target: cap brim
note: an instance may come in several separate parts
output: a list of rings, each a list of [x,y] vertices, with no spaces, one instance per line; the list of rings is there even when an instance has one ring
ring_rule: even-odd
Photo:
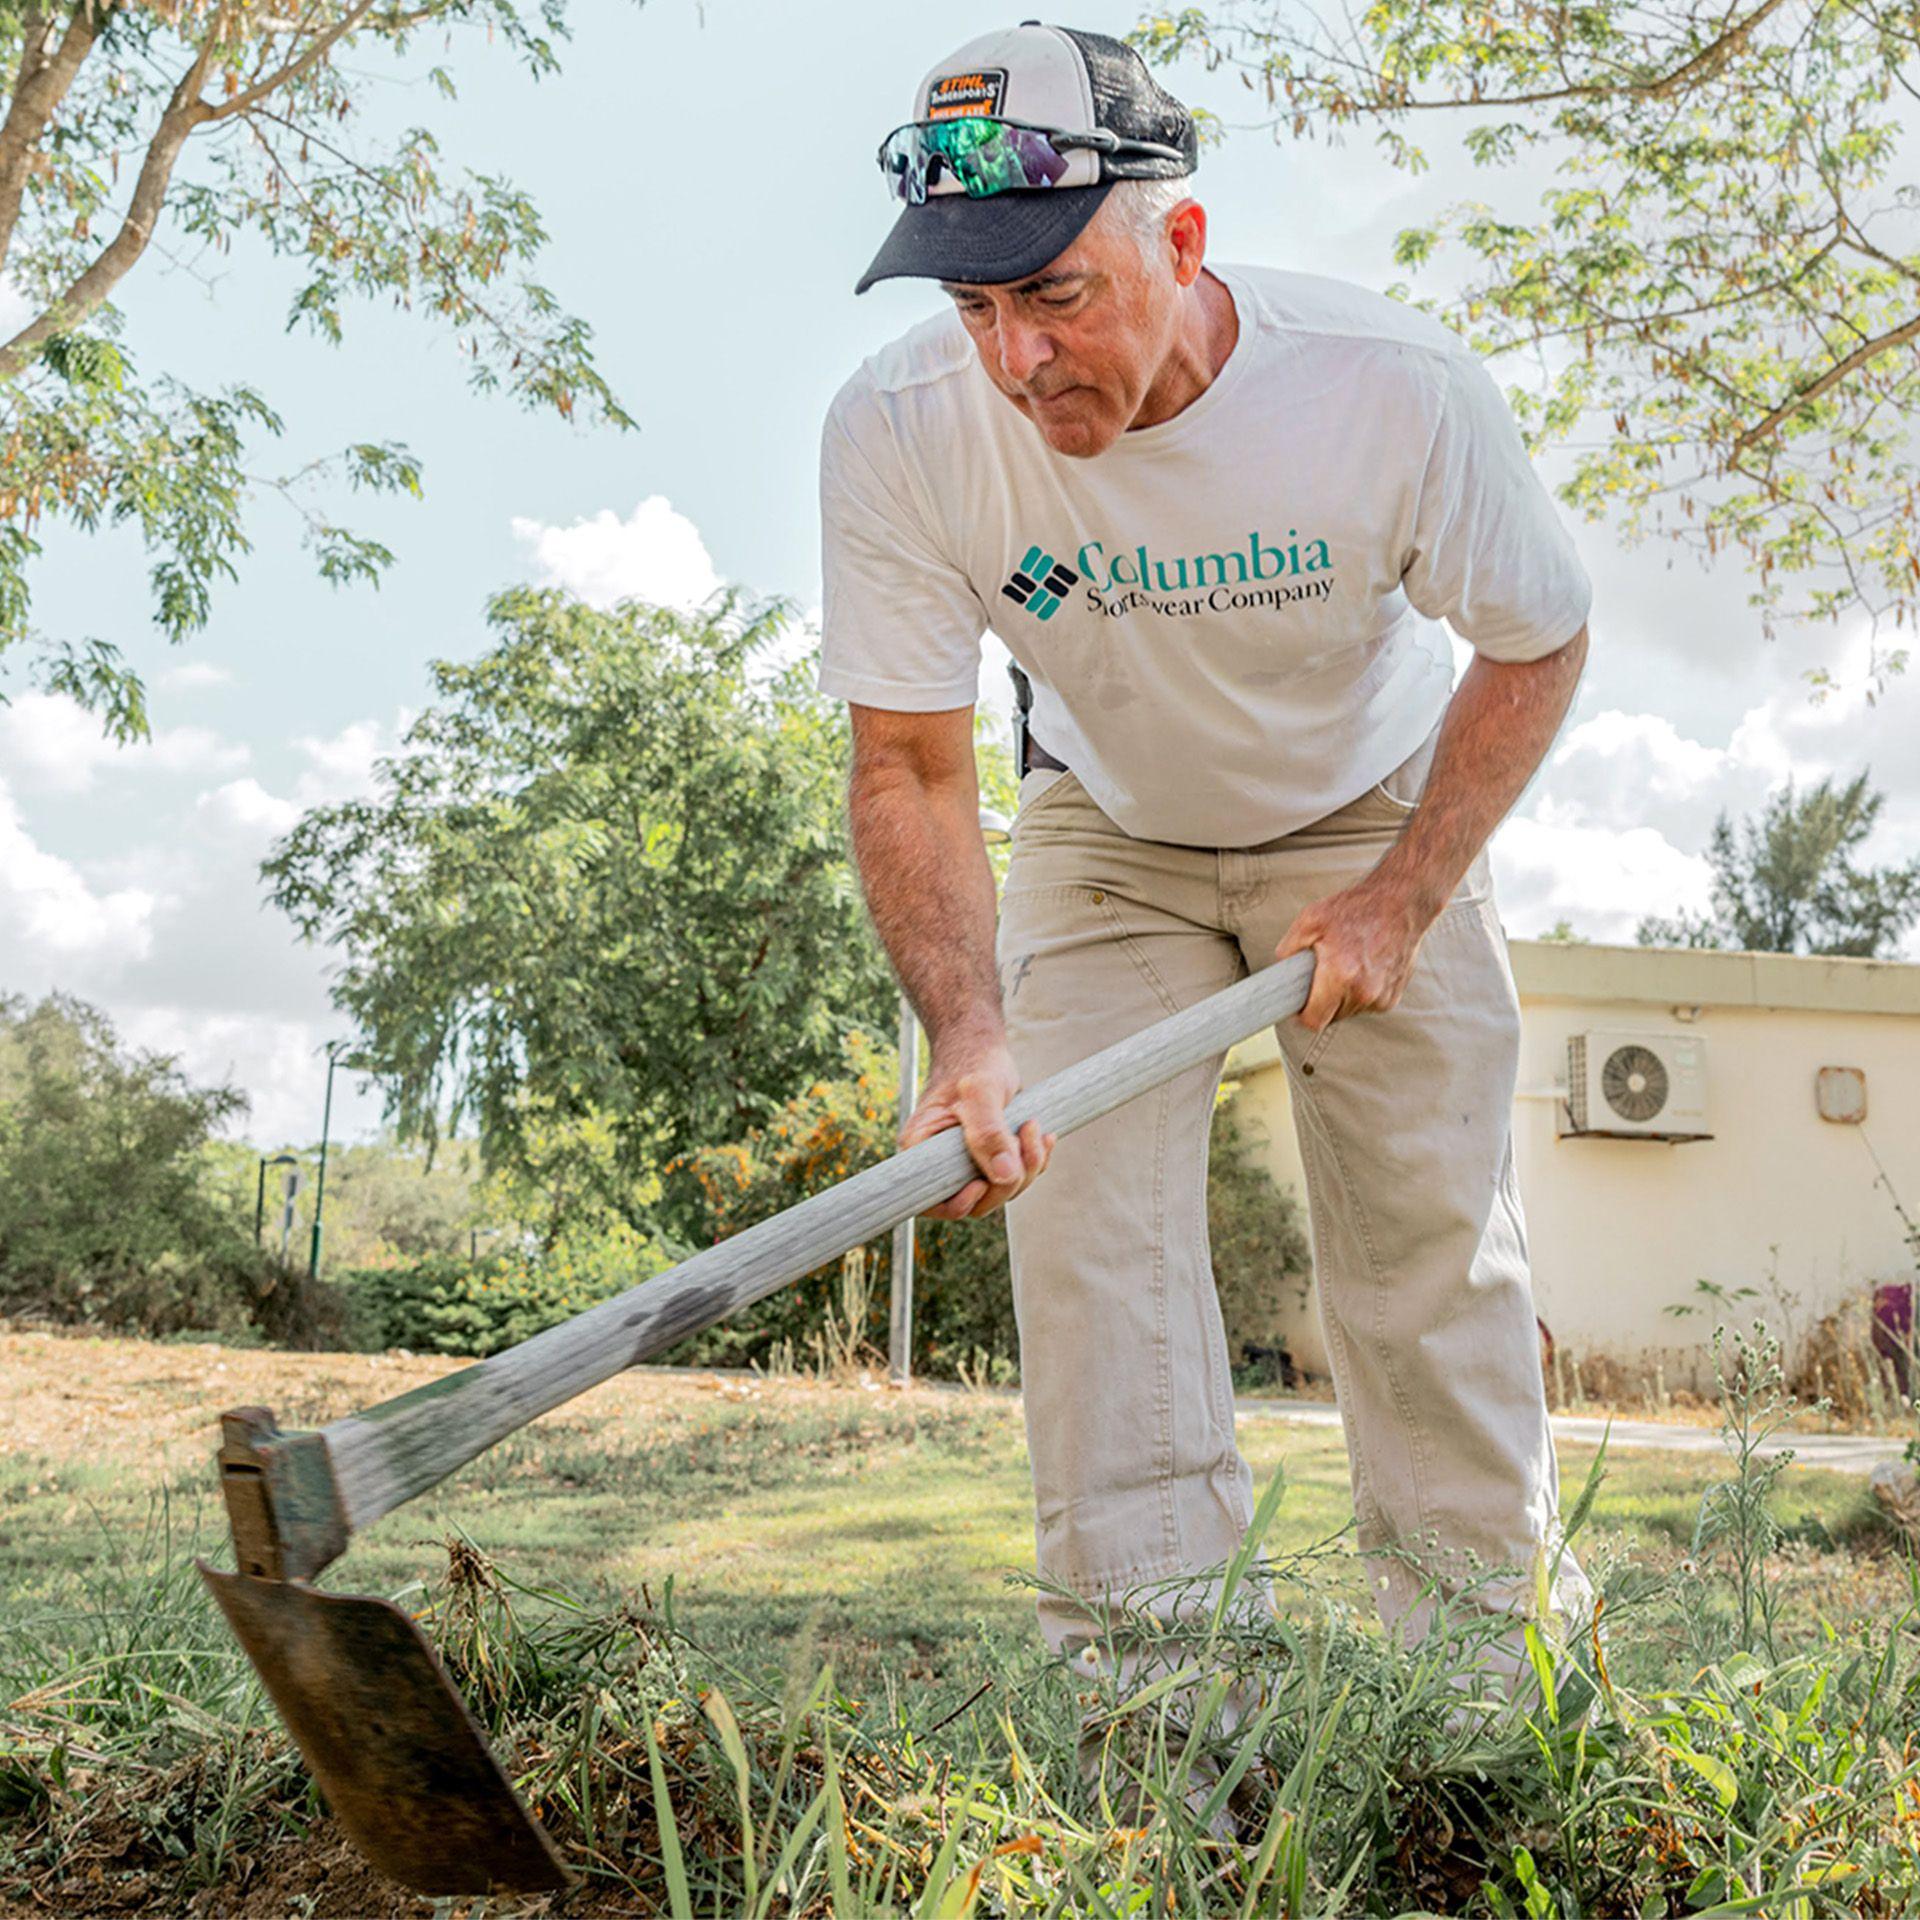
[[[1027,278],[1061,254],[1087,225],[1117,181],[1109,180],[1087,187],[1017,190],[976,198],[963,194],[935,194],[919,205],[906,205],[854,291],[861,293],[880,280],[899,277],[922,277],[976,284],[999,284]]]

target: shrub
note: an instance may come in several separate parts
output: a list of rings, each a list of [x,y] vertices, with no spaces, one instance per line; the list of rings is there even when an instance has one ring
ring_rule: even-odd
[[[316,1296],[252,1244],[251,1224],[210,1177],[209,1154],[217,1128],[244,1109],[244,1098],[231,1088],[193,1085],[171,1057],[123,1048],[105,1015],[75,999],[55,994],[34,1007],[0,995],[0,1310],[163,1337],[190,1330],[237,1334],[249,1328],[284,1337],[310,1319]]]
[[[1231,1363],[1252,1384],[1293,1383],[1284,1369],[1277,1369],[1287,1317],[1305,1305],[1311,1291],[1311,1256],[1301,1209],[1290,1192],[1277,1184],[1256,1157],[1256,1152],[1229,1099],[1216,1105],[1212,1123],[1208,1196],[1209,1241]]]
[[[441,1255],[389,1266],[349,1269],[334,1277],[350,1303],[350,1325],[358,1345],[477,1357],[497,1353],[663,1270],[675,1257],[668,1247],[621,1229],[587,1243],[564,1243],[547,1252],[495,1254],[475,1260]]]
[[[772,1122],[741,1140],[683,1156],[665,1170],[669,1190],[677,1188],[675,1217],[695,1217],[709,1240],[722,1240],[896,1152],[899,1070],[896,1050],[857,1031],[847,1038],[845,1076],[815,1083],[787,1104]],[[1015,1377],[1018,1350],[1003,1211],[964,1222],[922,1219],[917,1223],[914,1284],[916,1372],[933,1377]],[[1254,1159],[1229,1103],[1214,1115],[1208,1207],[1215,1269],[1233,1357],[1268,1339],[1275,1302],[1302,1285],[1310,1266],[1297,1206]],[[837,1261],[687,1344],[682,1356],[698,1364],[763,1363],[788,1344],[799,1353],[841,1303]],[[865,1248],[871,1302],[866,1333],[870,1346],[884,1349],[891,1276],[891,1235]]]

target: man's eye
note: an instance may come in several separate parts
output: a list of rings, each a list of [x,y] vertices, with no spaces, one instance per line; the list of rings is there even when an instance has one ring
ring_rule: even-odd
[[[1041,297],[1040,304],[1051,309],[1063,309],[1076,304],[1080,296],[1079,289],[1075,291],[1059,295]]]

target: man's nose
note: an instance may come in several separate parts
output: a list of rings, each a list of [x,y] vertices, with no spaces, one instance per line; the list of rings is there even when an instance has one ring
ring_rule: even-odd
[[[1043,329],[1023,320],[1003,317],[998,326],[999,355],[1004,375],[1009,381],[1023,385],[1054,356],[1052,344]]]

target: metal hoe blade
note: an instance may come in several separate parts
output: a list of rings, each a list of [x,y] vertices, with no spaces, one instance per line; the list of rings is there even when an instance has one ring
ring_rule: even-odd
[[[419,1628],[400,1608],[378,1598],[327,1594],[302,1583],[225,1573],[200,1560],[196,1564],[348,1836],[374,1867],[423,1894],[558,1890],[569,1882],[553,1843],[519,1798]]]

